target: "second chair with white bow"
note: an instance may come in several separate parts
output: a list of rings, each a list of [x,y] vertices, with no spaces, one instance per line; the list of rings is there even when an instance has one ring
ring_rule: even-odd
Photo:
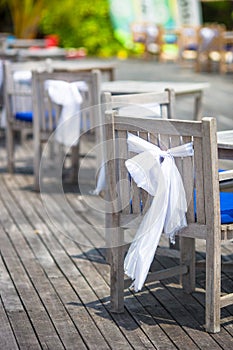
[[[32,71],[33,120],[34,161],[34,175],[35,179],[34,184],[36,190],[39,190],[39,181],[40,167],[42,152],[42,145],[49,142],[50,137],[59,144],[71,149],[72,174],[71,177],[73,179],[78,176],[79,156],[79,141],[81,133],[91,130],[98,124],[98,120],[93,120],[98,117],[98,107],[100,104],[100,90],[101,76],[99,70],[87,71],[89,72],[64,70],[42,71]]]

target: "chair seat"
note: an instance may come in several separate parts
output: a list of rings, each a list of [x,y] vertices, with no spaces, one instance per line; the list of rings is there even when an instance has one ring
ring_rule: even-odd
[[[233,192],[220,192],[220,206],[221,224],[223,225],[228,224],[232,224],[233,222]],[[194,204],[196,208],[196,192],[195,190],[194,197]]]
[[[15,117],[16,120],[25,121],[23,122],[28,122],[32,123],[33,119],[33,115],[32,111],[26,111],[24,112],[16,112]],[[85,121],[85,124],[82,117],[81,119],[81,130],[90,130],[91,126],[90,120],[89,119]],[[55,116],[56,118],[55,111],[53,116],[54,120],[55,122]],[[46,117],[47,118],[48,118],[47,114]],[[55,129],[55,125],[54,123],[54,127]]]
[[[22,111],[20,112],[16,112],[15,115],[15,119],[18,120],[25,122],[29,122],[32,123],[33,119],[33,112],[31,111]],[[56,126],[56,113],[57,112],[53,111],[53,128],[57,127]],[[45,117],[47,122],[49,115],[48,117],[48,113],[47,112]]]
[[[221,219],[221,224],[228,224],[233,223],[233,192],[220,192],[220,201]]]
[[[15,119],[27,122],[32,122],[33,118],[33,114],[32,111],[26,111],[24,112],[16,112],[15,117]]]

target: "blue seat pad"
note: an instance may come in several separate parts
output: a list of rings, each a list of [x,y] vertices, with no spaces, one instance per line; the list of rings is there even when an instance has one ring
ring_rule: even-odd
[[[220,192],[220,208],[221,220],[221,224],[228,224],[233,223],[233,192]],[[196,190],[194,193],[194,205],[196,209]]]
[[[221,222],[222,224],[226,224],[233,223],[233,192],[220,192],[220,204],[221,218]]]
[[[16,112],[15,117],[18,121],[19,120],[27,122],[32,122],[33,118],[33,114],[32,111],[27,111],[23,112]]]
[[[31,111],[22,111],[20,112],[16,112],[15,115],[15,119],[20,120],[26,122],[31,122],[32,124],[33,118],[33,112]],[[54,129],[56,127],[55,123],[55,119],[56,115],[55,111],[51,112],[53,113]],[[48,115],[46,111],[46,120],[48,117]]]
[[[221,220],[221,224],[229,224],[233,223],[233,192],[220,192],[220,204]],[[196,190],[194,193],[194,205],[196,208]],[[132,207],[132,198],[130,201],[131,210],[131,214],[133,212]],[[143,209],[142,200],[141,202],[140,200],[141,212]]]

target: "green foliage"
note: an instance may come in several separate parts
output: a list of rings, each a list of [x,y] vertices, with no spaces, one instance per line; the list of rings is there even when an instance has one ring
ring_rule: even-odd
[[[105,57],[115,55],[122,47],[120,43],[115,39],[109,13],[109,9],[108,0],[91,0],[85,1],[67,0],[65,1],[57,1],[56,6],[47,9],[43,11],[41,25],[41,31],[45,34],[58,34],[61,40],[60,45],[66,48],[75,48],[84,47],[87,49],[88,55],[97,55]]]
[[[32,38],[36,37],[38,25],[40,20],[40,16],[41,12],[45,5],[46,1],[44,0],[0,0],[0,7],[6,7],[9,11],[13,27],[12,30],[15,36],[19,38]]]

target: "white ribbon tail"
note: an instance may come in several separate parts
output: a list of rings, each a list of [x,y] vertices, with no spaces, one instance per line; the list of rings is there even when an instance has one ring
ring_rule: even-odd
[[[167,151],[163,151],[158,147],[134,135],[128,134],[128,149],[139,154],[125,162],[127,168],[137,185],[145,190],[154,197],[150,207],[143,219],[139,227],[135,237],[127,253],[124,263],[125,272],[133,281],[132,285],[136,291],[141,289],[145,281],[156,251],[163,230],[173,241],[177,230],[187,225],[185,214],[187,210],[187,205],[185,193],[181,176],[177,168],[173,157],[184,157],[193,155],[193,147],[191,143],[172,148]]]
[[[45,87],[47,90],[50,97],[53,102],[62,106],[62,109],[58,124],[55,131],[55,140],[60,143],[66,146],[70,147],[73,145],[77,144],[80,136],[80,108],[82,101],[82,97],[78,89],[78,82],[74,82],[70,83],[64,81],[56,80],[47,80],[45,83]]]

